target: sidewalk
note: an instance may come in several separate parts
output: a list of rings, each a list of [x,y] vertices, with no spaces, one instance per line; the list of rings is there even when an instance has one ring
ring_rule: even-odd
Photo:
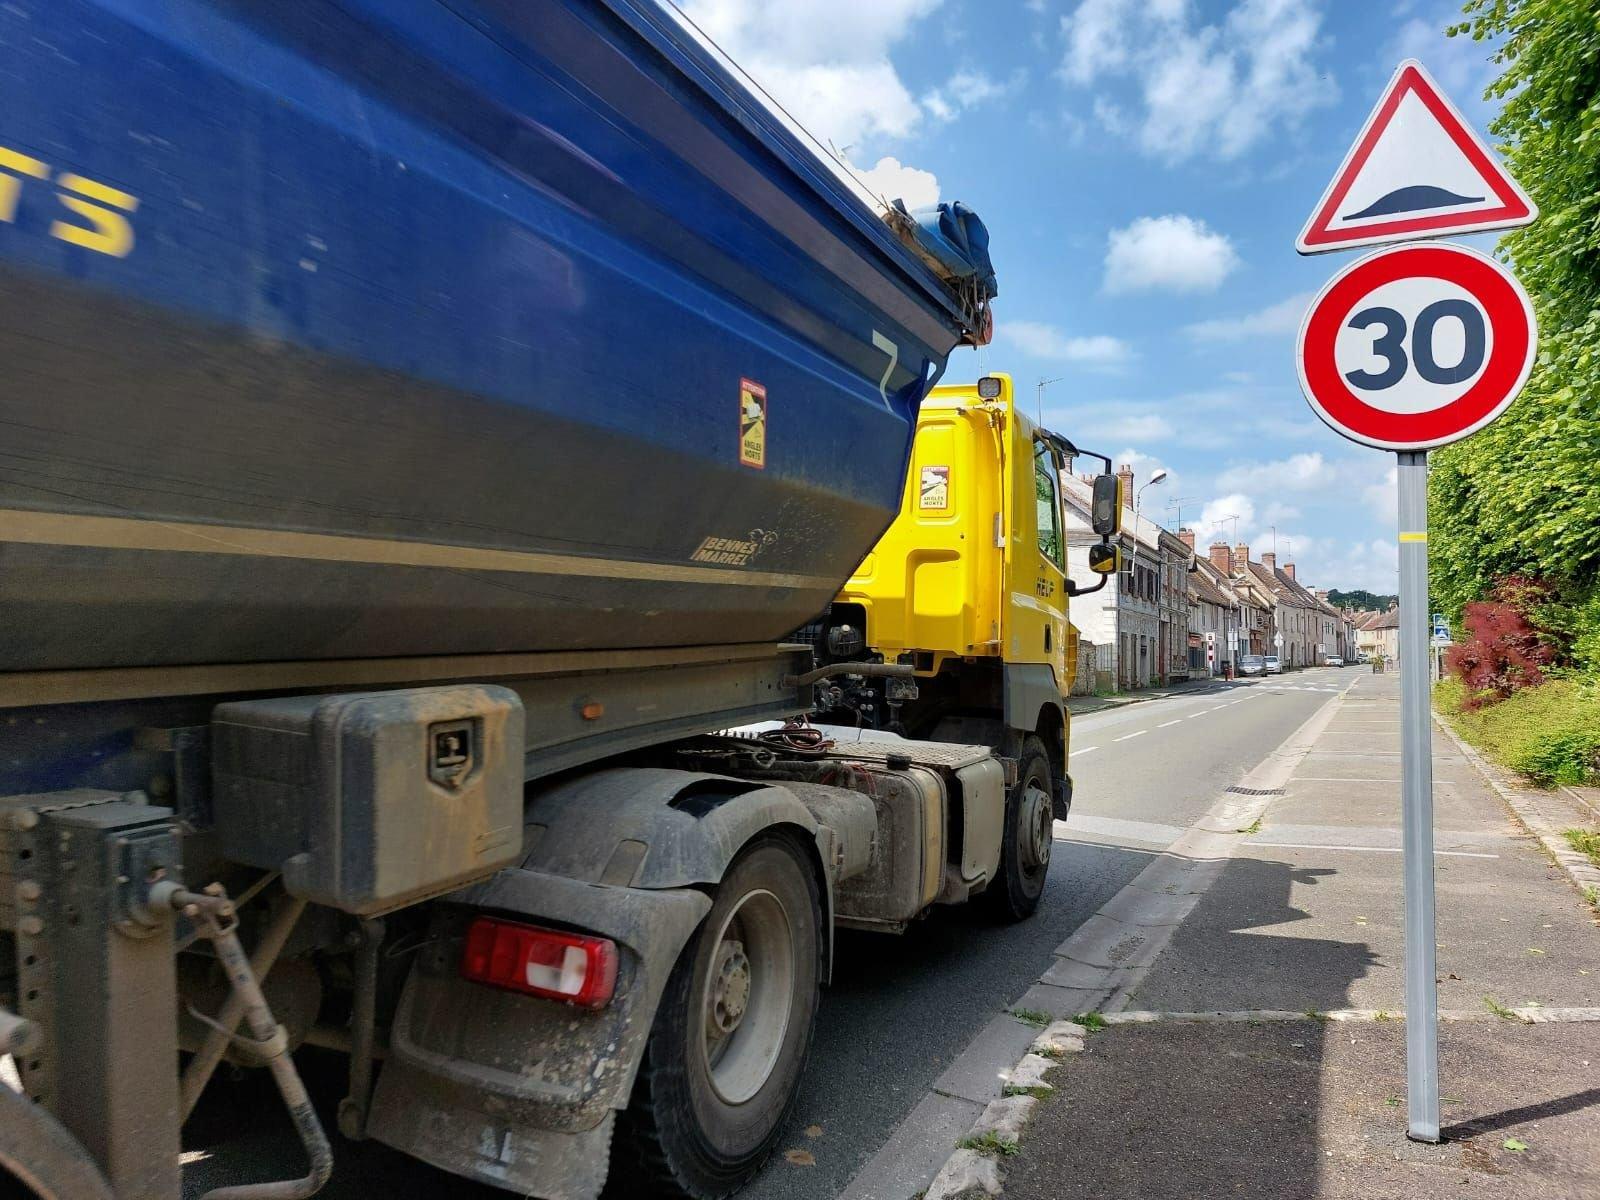
[[[1191,1198],[1600,1197],[1600,929],[1569,880],[1507,811],[1496,792],[1441,733],[1434,741],[1440,1006],[1462,1017],[1440,1026],[1444,1146],[1420,1146],[1405,1140],[1404,1010],[1399,799],[1399,679],[1365,674],[1357,680],[1259,822],[1240,830],[1234,851],[1122,1008],[1151,1016],[1096,1032],[1050,1076],[1057,1090],[1039,1104],[1017,1154],[1003,1158],[1006,1196],[1021,1200],[1119,1196]],[[1168,1016],[1243,1010],[1261,1014],[1255,1019],[1199,1021]],[[1494,1014],[1525,1006],[1530,1015],[1568,1018],[1570,1023],[1530,1023]],[[1367,1010],[1355,1019],[1329,1021],[1329,1010]]]
[[[1204,687],[1222,683],[1220,679],[1203,680],[1184,680],[1161,686],[1104,695],[1070,696],[1068,700],[1069,714],[1076,715],[1097,712],[1143,702],[1168,698],[1179,695],[1196,693]]]

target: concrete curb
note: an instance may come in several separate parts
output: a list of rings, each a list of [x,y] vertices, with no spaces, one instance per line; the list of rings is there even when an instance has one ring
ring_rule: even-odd
[[[1600,913],[1600,871],[1582,854],[1572,848],[1563,836],[1564,830],[1547,817],[1539,803],[1542,793],[1533,789],[1516,786],[1499,768],[1489,762],[1454,731],[1437,711],[1432,715],[1437,725],[1498,795],[1519,823],[1536,838],[1558,867],[1563,870],[1578,892],[1590,906]]]
[[[969,1143],[985,1140],[993,1145],[993,1150],[968,1144],[957,1148],[947,1159],[924,1194],[924,1200],[955,1200],[977,1190],[991,1196],[1000,1196],[1003,1186],[996,1154],[1014,1150],[1039,1101],[1035,1092],[1054,1090],[1043,1076],[1066,1055],[1084,1050],[1083,1028],[1065,1020],[1053,1022],[1035,1040],[1010,1073],[1010,1089],[1027,1089],[1027,1093],[1008,1095],[989,1103],[961,1141]]]

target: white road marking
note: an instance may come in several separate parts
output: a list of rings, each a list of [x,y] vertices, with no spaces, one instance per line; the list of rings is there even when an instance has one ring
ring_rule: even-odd
[[[1243,845],[1270,848],[1285,848],[1338,851],[1359,851],[1383,853],[1402,853],[1402,847],[1361,846],[1353,845],[1335,845],[1250,841]],[[1434,850],[1435,856],[1469,857],[1487,859],[1497,859],[1500,855],[1485,853],[1457,851]]]
[[[1144,734],[1148,732],[1148,730],[1141,730],[1113,739],[1113,741],[1118,742],[1130,739]]]
[[[1099,747],[1089,746],[1073,751],[1069,753],[1069,759],[1095,750]]]
[[[1164,728],[1179,724],[1180,720],[1175,719],[1158,725],[1157,728]]]

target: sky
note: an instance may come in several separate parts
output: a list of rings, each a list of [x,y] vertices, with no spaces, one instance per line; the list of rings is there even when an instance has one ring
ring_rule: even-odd
[[[1482,93],[1498,73],[1487,46],[1443,32],[1460,18],[1459,4],[1424,0],[677,0],[689,17],[877,194],[916,205],[961,200],[986,221],[1000,285],[993,345],[952,354],[947,383],[1007,370],[1030,408],[1042,397],[1045,423],[1081,445],[1135,466],[1137,489],[1159,466],[1170,475],[1142,493],[1142,515],[1196,529],[1201,549],[1213,539],[1249,542],[1253,558],[1273,548],[1309,586],[1396,591],[1394,455],[1347,442],[1316,420],[1300,393],[1293,360],[1295,334],[1311,295],[1355,254],[1297,255],[1293,242],[1400,60],[1418,57],[1481,134],[1495,110]],[[1486,250],[1492,237],[1461,239]]]

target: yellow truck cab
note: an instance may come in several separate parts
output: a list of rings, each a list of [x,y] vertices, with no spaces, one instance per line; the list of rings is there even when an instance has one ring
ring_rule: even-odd
[[[1077,634],[1069,619],[1069,596],[1078,591],[1067,576],[1060,474],[1080,452],[1066,439],[1043,429],[1017,408],[1011,377],[994,373],[972,384],[937,387],[922,405],[900,513],[838,595],[826,619],[814,628],[821,660],[909,664],[912,678],[844,677],[828,685],[828,719],[928,740],[991,745],[1007,763],[1021,805],[1022,859],[1047,868],[1052,818],[1065,819],[1071,802],[1067,698],[1076,665]],[[1108,460],[1096,496],[1110,490],[1105,509],[1120,512]],[[1095,571],[1115,571],[1115,557],[1108,546]]]

